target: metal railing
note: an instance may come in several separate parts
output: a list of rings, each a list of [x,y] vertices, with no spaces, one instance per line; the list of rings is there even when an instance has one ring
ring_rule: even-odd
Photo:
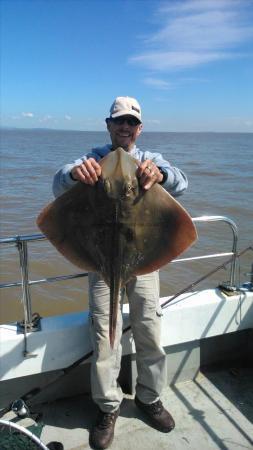
[[[56,282],[83,277],[87,277],[88,273],[81,273],[51,277],[35,280],[29,280],[29,268],[28,245],[29,242],[46,240],[45,236],[41,234],[35,234],[31,235],[26,235],[3,238],[0,239],[0,244],[15,244],[18,249],[21,273],[21,281],[0,284],[0,288],[22,287],[22,300],[24,312],[24,321],[26,328],[32,331],[33,329],[33,323],[32,302],[30,288],[31,285]],[[200,216],[192,219],[194,223],[209,222],[223,222],[227,223],[232,231],[233,237],[232,249],[231,252],[225,252],[200,256],[184,258],[179,258],[171,262],[176,263],[186,261],[191,261],[204,259],[217,258],[227,256],[232,256],[228,286],[232,289],[235,284],[236,263],[237,257],[238,232],[236,224],[230,219],[224,216]]]

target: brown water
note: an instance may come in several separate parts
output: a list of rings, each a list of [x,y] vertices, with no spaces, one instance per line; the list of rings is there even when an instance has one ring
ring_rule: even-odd
[[[185,171],[189,179],[189,188],[180,201],[193,217],[204,215],[224,215],[235,221],[239,230],[239,250],[253,244],[252,233],[253,214],[252,209],[253,134],[224,133],[144,133],[139,140],[139,148],[160,152],[172,163]],[[40,130],[3,130],[1,141],[1,228],[0,237],[38,233],[35,221],[38,214],[44,205],[53,199],[51,188],[53,175],[59,167],[77,158],[94,146],[103,145],[109,142],[107,133]],[[87,308],[87,279],[32,286],[33,310],[44,316],[82,310]],[[80,271],[66,261],[45,240],[29,244],[29,264],[31,280],[78,272]],[[161,295],[169,295],[188,285],[222,262],[222,260],[203,261],[198,262],[171,264],[161,271]],[[213,224],[198,224],[199,241],[184,256],[232,251],[232,235],[227,224]],[[20,288],[0,289],[0,322],[15,320],[22,318],[21,292]],[[17,250],[14,246],[1,245],[0,249],[1,253],[1,282],[6,282],[20,280],[20,273]],[[244,273],[249,272],[252,259],[252,252],[248,252],[242,259],[237,278],[244,282],[247,278]],[[228,279],[228,272],[222,269],[218,274],[202,282],[200,287],[210,287]]]

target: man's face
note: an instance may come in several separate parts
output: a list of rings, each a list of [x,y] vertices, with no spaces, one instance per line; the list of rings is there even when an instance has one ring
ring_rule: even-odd
[[[121,147],[125,149],[126,151],[130,151],[142,130],[142,124],[138,122],[139,121],[129,114],[125,116],[120,116],[119,118],[111,119],[107,120],[107,128],[110,134],[113,148]]]

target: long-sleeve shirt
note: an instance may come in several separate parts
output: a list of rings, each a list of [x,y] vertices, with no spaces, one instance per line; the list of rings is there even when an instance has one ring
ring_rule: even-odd
[[[154,153],[147,151],[142,151],[134,145],[129,154],[139,161],[143,162],[148,159],[152,160],[156,166],[167,172],[168,176],[166,180],[162,185],[172,196],[176,197],[182,194],[187,189],[188,181],[186,176],[183,171],[173,166],[167,161],[163,157],[160,153]],[[72,163],[64,165],[61,169],[56,172],[53,182],[53,192],[56,198],[61,195],[77,183],[77,181],[73,180],[70,175],[71,170],[76,166],[79,165],[88,158],[93,158],[98,161],[109,153],[112,147],[111,145],[105,145],[105,146],[92,149],[91,151]]]

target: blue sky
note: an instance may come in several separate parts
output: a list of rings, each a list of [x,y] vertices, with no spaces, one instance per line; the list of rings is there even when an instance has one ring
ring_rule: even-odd
[[[84,130],[105,130],[104,119],[114,98],[119,95],[135,96],[142,105],[144,126],[146,131],[228,131],[253,132],[253,0],[172,0],[168,1],[150,0],[2,0],[2,28],[1,121],[3,126],[32,127]]]

